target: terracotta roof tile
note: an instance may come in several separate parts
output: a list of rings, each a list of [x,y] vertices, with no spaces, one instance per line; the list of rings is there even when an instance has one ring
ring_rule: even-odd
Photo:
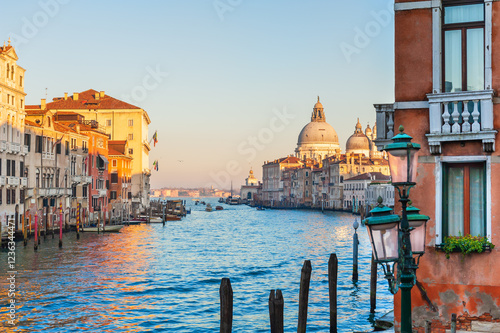
[[[78,110],[88,110],[89,108],[108,109],[141,109],[138,107],[133,105],[117,99],[107,95],[104,95],[104,97],[98,99],[94,98],[100,93],[98,91],[91,89],[84,91],[79,93],[78,100],[74,100],[71,94],[65,101],[64,97],[54,98],[53,102],[47,103],[47,108],[60,110],[63,109],[69,110],[73,109]]]

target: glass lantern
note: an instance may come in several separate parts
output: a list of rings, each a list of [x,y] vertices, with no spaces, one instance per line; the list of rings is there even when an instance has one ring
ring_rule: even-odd
[[[404,127],[400,126],[400,133],[392,138],[394,142],[385,146],[384,150],[388,153],[388,157],[392,183],[396,185],[399,184],[414,184],[416,180],[417,162],[417,157],[420,146],[419,144],[411,142],[412,137],[404,133]]]
[[[398,260],[399,256],[399,230],[400,218],[398,215],[392,214],[392,209],[381,204],[381,198],[379,198],[379,205],[370,212],[372,216],[365,219],[364,222],[367,227],[373,250],[375,262],[380,263],[394,262]]]
[[[410,238],[412,250],[413,254],[423,255],[425,251],[426,235],[426,226],[427,222],[430,218],[428,216],[420,214],[420,210],[411,205],[406,208],[407,214],[407,218],[409,223],[409,227],[413,228],[410,233]]]

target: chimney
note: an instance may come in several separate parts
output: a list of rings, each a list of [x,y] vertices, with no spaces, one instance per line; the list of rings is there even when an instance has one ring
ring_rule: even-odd
[[[105,91],[100,91],[99,96],[100,94],[100,98],[104,98],[105,94]]]
[[[73,95],[73,99],[74,101],[78,101],[79,97],[79,93],[74,93]]]
[[[100,99],[100,93],[96,93],[95,95],[95,99],[98,100]]]
[[[76,128],[76,131],[79,135],[80,133],[80,125],[78,124],[74,127]]]
[[[66,91],[64,94],[64,100],[67,100],[68,98],[68,94]]]
[[[41,99],[41,110],[46,110],[46,99]]]

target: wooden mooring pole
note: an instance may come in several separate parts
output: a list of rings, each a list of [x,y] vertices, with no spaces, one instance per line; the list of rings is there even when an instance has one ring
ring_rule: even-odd
[[[305,260],[301,272],[301,274],[299,300],[298,324],[297,331],[299,333],[306,333],[307,320],[308,302],[309,289],[311,274],[312,269],[310,260]]]
[[[452,333],[456,333],[457,317],[457,316],[454,312],[451,316],[451,327],[450,332]]]
[[[377,279],[377,263],[375,263],[374,258],[372,253],[371,263],[371,267],[370,286],[370,313],[375,313],[376,305],[376,299]]]
[[[219,289],[220,297],[220,333],[232,333],[233,304],[233,293],[231,285],[229,278],[224,278],[221,280],[220,291]]]
[[[357,229],[360,226],[356,218],[353,224],[355,231],[355,232],[353,236],[353,269],[352,280],[355,282],[359,281],[358,280],[358,248],[359,242],[358,238]]]
[[[269,298],[269,305],[270,321],[271,333],[284,333],[284,317],[283,312],[284,306],[284,302],[281,290],[271,290]]]
[[[328,272],[329,290],[330,312],[330,333],[337,333],[337,293],[338,271],[338,261],[337,257],[334,252],[330,257],[328,264]]]

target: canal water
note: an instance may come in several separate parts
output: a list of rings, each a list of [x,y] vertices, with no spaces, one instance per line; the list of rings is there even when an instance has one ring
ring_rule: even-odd
[[[268,302],[270,289],[281,289],[284,297],[285,332],[296,332],[301,268],[304,260],[312,260],[312,274],[310,288],[307,332],[329,332],[328,260],[331,253],[336,253],[339,259],[338,312],[338,332],[369,331],[372,327],[372,317],[369,312],[370,246],[365,228],[358,229],[360,242],[359,253],[359,282],[352,283],[352,241],[354,216],[347,213],[332,212],[269,210],[261,211],[245,206],[225,206],[223,211],[204,212],[204,207],[189,200],[187,205],[192,207],[192,214],[179,221],[169,221],[165,227],[160,224],[128,226],[115,234],[82,233],[78,242],[74,233],[63,234],[63,249],[58,249],[58,238],[43,240],[37,253],[33,251],[33,238],[25,249],[20,241],[16,247],[16,286],[17,318],[15,330],[8,325],[7,251],[0,252],[0,332],[209,332],[219,332],[219,288],[222,277],[230,278],[234,295],[233,332],[270,332]],[[377,316],[392,310],[392,299],[380,269],[377,296]],[[206,199],[215,207],[216,199]]]

